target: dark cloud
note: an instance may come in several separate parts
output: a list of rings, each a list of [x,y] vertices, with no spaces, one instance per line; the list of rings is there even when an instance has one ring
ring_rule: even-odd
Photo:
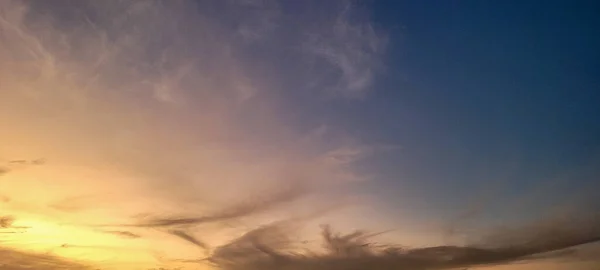
[[[8,234],[25,233],[27,228],[28,229],[31,227],[23,226],[17,226],[13,225],[15,218],[12,216],[0,216],[0,234]]]
[[[119,236],[125,238],[132,238],[130,239],[140,238],[141,236],[137,234],[127,231],[105,231],[103,232]]]
[[[224,269],[235,269],[236,265],[250,265],[267,261],[277,266],[283,261],[287,261],[290,259],[284,252],[291,244],[287,230],[290,224],[286,222],[278,222],[258,228],[248,232],[224,245],[217,247],[214,251],[212,256],[207,260]]]
[[[190,225],[213,222],[226,221],[251,215],[266,211],[276,206],[296,200],[306,193],[306,189],[296,185],[263,195],[261,197],[235,204],[213,214],[199,217],[164,218],[155,218],[132,226],[147,227],[163,227],[183,225]]]
[[[47,161],[43,158],[38,158],[40,159],[28,160],[24,159],[14,160],[9,160],[7,163],[10,165],[44,165],[46,162]]]
[[[199,247],[203,249],[204,250],[209,250],[210,247],[205,243],[201,241],[189,233],[184,230],[170,230],[169,233],[182,239]]]
[[[28,162],[25,160],[13,160],[9,161],[9,164],[25,164]]]
[[[15,218],[11,216],[0,216],[0,228],[8,228],[12,227],[13,221],[14,223]]]
[[[44,165],[46,162],[46,160],[42,158],[38,159],[32,160],[10,160],[6,161],[6,160],[2,161],[3,165],[1,163],[0,166],[0,176],[1,176],[10,172],[16,167],[22,166],[33,165]]]
[[[450,269],[460,267],[471,267],[481,265],[499,265],[524,260],[537,260],[551,258],[561,258],[573,256],[574,252],[567,252],[566,249],[586,244],[600,242],[600,220],[593,217],[581,220],[574,226],[569,227],[556,224],[534,230],[528,227],[521,230],[500,233],[507,239],[518,239],[518,242],[492,243],[495,245],[469,246],[438,246],[423,248],[400,248],[390,245],[380,245],[369,241],[370,235],[361,231],[345,234],[334,233],[329,226],[324,226],[322,232],[322,240],[324,252],[308,252],[290,251],[291,244],[284,230],[287,223],[280,223],[273,226],[265,226],[249,232],[243,236],[217,248],[209,260],[221,269],[227,270],[250,269],[266,270],[271,269],[350,269],[354,270],[379,269],[418,270],[423,269]]]

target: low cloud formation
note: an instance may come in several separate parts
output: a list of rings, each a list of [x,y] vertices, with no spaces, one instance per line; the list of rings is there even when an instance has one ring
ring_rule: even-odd
[[[0,269],[13,270],[38,269],[41,270],[58,270],[62,269],[67,270],[83,270],[94,269],[93,267],[54,256],[50,255],[38,254],[24,252],[0,247]]]
[[[400,270],[439,269],[449,269],[491,265],[507,264],[518,261],[573,256],[573,253],[550,253],[569,248],[600,241],[600,219],[594,217],[570,228],[561,226],[532,231],[528,229],[519,230],[518,237],[512,233],[501,234],[508,239],[518,239],[518,242],[505,242],[501,244],[493,241],[493,246],[438,246],[414,249],[392,245],[380,245],[370,241],[368,233],[358,231],[348,234],[334,234],[329,226],[324,227],[322,233],[323,250],[319,251],[308,251],[300,249],[289,251],[292,244],[282,231],[282,225],[262,227],[252,231],[226,245],[217,248],[209,260],[220,269],[230,270],[245,269],[328,269],[396,269]]]

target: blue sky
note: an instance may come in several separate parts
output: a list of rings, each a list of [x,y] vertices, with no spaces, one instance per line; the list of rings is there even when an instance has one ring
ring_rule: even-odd
[[[600,105],[598,66],[600,38],[594,34],[597,24],[597,3],[581,1],[568,2],[562,1],[512,1],[492,2],[470,1],[384,1],[374,3],[373,16],[375,24],[387,26],[391,46],[385,58],[387,70],[376,82],[375,89],[368,98],[359,102],[328,109],[341,122],[355,128],[361,136],[402,146],[402,150],[387,155],[374,166],[382,166],[383,174],[378,182],[382,193],[394,196],[394,188],[403,189],[408,184],[423,200],[414,204],[433,210],[427,214],[441,210],[444,217],[466,204],[479,203],[480,197],[498,196],[489,203],[505,204],[541,190],[556,201],[567,201],[564,193],[577,194],[596,181],[600,132]],[[538,197],[538,211],[547,206],[548,201]]]
[[[424,217],[436,216],[443,221],[468,213],[476,203],[481,219],[485,219],[483,212],[501,219],[527,216],[534,211],[546,211],[570,202],[569,196],[577,196],[594,184],[600,144],[600,105],[598,66],[600,39],[595,33],[598,5],[592,1],[518,1],[487,2],[475,1],[374,1],[360,5],[370,25],[385,44],[385,52],[377,56],[382,64],[368,88],[358,97],[336,99],[293,87],[285,93],[286,105],[292,113],[292,121],[297,121],[309,129],[320,124],[336,127],[367,143],[393,145],[400,148],[375,154],[355,165],[377,175],[375,181],[356,187],[385,198],[391,210],[408,203]]]

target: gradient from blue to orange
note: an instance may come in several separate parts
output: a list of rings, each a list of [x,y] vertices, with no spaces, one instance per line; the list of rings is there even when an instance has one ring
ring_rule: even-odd
[[[594,34],[600,20],[598,4],[592,1],[495,1],[376,1],[361,3],[339,1],[159,1],[137,2],[9,1],[0,4],[0,139],[2,214],[14,218],[14,228],[29,228],[28,232],[8,235],[3,239],[13,248],[102,263],[121,270],[137,263],[141,269],[161,262],[159,258],[197,258],[197,249],[167,232],[133,228],[129,238],[91,225],[137,224],[145,215],[197,216],[284,186],[303,185],[315,191],[291,204],[246,218],[205,227],[199,237],[211,245],[219,245],[250,228],[281,219],[314,214],[314,209],[334,209],[309,222],[311,228],[326,222],[341,230],[393,230],[385,240],[412,246],[468,243],[496,226],[514,226],[577,211],[597,211],[598,166],[600,162],[600,36]],[[28,160],[43,157],[47,163],[32,167]],[[316,231],[308,228],[304,236],[312,240]]]

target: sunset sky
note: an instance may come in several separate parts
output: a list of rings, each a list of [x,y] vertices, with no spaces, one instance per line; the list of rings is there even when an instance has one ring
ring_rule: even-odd
[[[148,269],[158,267],[183,267],[187,269],[215,269],[200,260],[223,253],[243,235],[273,223],[290,230],[284,234],[311,249],[318,249],[322,223],[344,233],[360,230],[383,233],[372,241],[412,247],[479,245],[500,232],[534,225],[600,233],[600,226],[573,227],[571,217],[600,215],[600,75],[600,6],[597,1],[275,1],[245,0],[149,1],[0,0],[0,269],[87,269]],[[597,269],[598,265],[588,260],[576,266],[551,260],[539,262],[557,269]],[[525,264],[514,266],[485,266],[491,270],[523,270],[543,267]]]

